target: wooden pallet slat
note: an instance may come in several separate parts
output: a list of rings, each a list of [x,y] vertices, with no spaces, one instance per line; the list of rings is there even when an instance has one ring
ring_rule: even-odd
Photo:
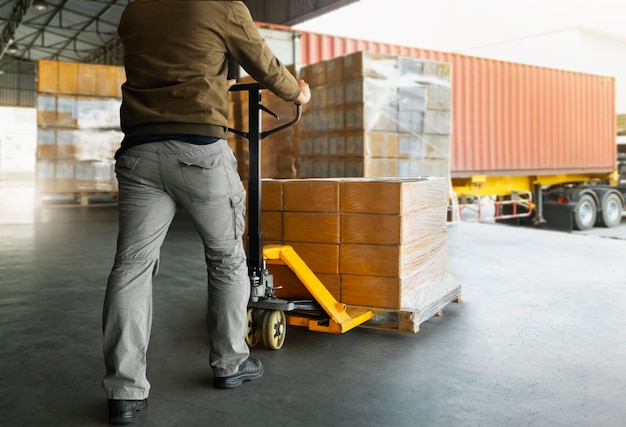
[[[97,203],[96,202],[95,198],[103,198],[110,199],[107,203],[117,203],[118,197],[118,191],[92,191],[86,192],[54,192],[36,193],[36,202],[40,204],[44,204],[48,206],[61,206],[72,205],[89,206]],[[103,200],[99,200],[97,204],[102,204]]]
[[[375,316],[369,321],[360,326],[362,327],[374,329],[414,333],[419,332],[420,324],[435,316],[441,316],[445,307],[450,303],[459,303],[462,301],[461,296],[461,287],[460,285],[448,293],[428,306],[421,309],[414,309],[394,310],[382,308],[371,307],[367,307],[375,312]]]

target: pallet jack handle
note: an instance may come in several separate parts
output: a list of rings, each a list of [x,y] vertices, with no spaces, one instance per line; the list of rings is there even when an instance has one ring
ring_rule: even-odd
[[[262,91],[264,87],[258,83],[234,84],[230,89],[231,92],[244,91],[248,92],[249,121],[248,132],[229,128],[227,130],[245,138],[249,141],[249,168],[248,191],[248,269],[254,297],[254,289],[262,283],[265,267],[263,256],[263,239],[261,225],[261,140],[275,133],[294,125],[302,118],[302,105],[295,103],[296,111],[295,118],[289,122],[268,131],[262,131],[262,124],[261,115],[264,111],[279,120],[277,115],[262,105]]]

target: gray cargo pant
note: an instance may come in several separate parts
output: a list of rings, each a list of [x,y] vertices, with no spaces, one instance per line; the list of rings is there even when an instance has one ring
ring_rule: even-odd
[[[107,373],[102,382],[109,399],[143,399],[148,396],[150,387],[146,374],[146,357],[152,322],[152,279],[157,274],[160,248],[179,205],[188,212],[204,244],[208,275],[208,301],[207,324],[210,347],[209,361],[215,376],[227,376],[236,372],[240,364],[248,358],[249,350],[245,342],[247,321],[246,312],[250,289],[242,237],[245,227],[246,193],[238,174],[236,158],[224,139],[205,146],[176,141],[148,143],[128,149],[116,162],[116,173],[119,185],[119,231],[115,261],[108,280],[103,311],[104,356]]]

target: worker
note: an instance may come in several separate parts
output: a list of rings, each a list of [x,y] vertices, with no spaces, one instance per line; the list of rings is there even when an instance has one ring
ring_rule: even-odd
[[[123,43],[126,80],[122,87],[121,126],[124,136],[116,156],[116,171],[119,187],[119,229],[115,259],[108,281],[103,310],[103,345],[106,373],[102,383],[108,397],[109,422],[113,424],[131,424],[137,412],[146,407],[150,384],[146,376],[146,358],[152,322],[152,281],[158,270],[160,248],[179,206],[189,214],[203,242],[208,274],[207,328],[210,347],[209,360],[216,388],[233,388],[263,375],[261,360],[251,356],[245,341],[250,285],[242,239],[245,227],[246,193],[238,174],[237,159],[227,143],[228,95],[227,65],[231,56],[249,75],[282,99],[301,104],[307,103],[311,96],[308,84],[293,77],[264,41],[243,1],[135,0],[126,6],[118,26],[118,33]]]

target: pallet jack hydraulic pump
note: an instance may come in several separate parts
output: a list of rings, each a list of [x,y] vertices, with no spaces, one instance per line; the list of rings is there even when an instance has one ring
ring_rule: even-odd
[[[230,92],[239,91],[248,93],[249,126],[247,132],[229,128],[229,131],[248,139],[249,153],[247,262],[251,288],[248,310],[248,326],[246,341],[250,347],[254,347],[262,340],[266,347],[276,350],[282,348],[286,337],[287,324],[306,327],[313,331],[333,333],[342,333],[362,324],[373,317],[374,313],[370,309],[350,308],[336,300],[290,245],[271,245],[264,247],[261,223],[262,180],[261,175],[261,139],[294,125],[300,120],[302,113],[302,105],[295,104],[296,112],[294,118],[289,122],[267,131],[262,131],[262,114],[267,113],[279,120],[279,117],[262,104],[262,93],[264,89],[259,83],[235,84],[231,87]],[[287,300],[276,296],[276,290],[281,288],[274,286],[273,277],[268,270],[268,264],[286,265],[292,270],[311,295],[312,300]]]

